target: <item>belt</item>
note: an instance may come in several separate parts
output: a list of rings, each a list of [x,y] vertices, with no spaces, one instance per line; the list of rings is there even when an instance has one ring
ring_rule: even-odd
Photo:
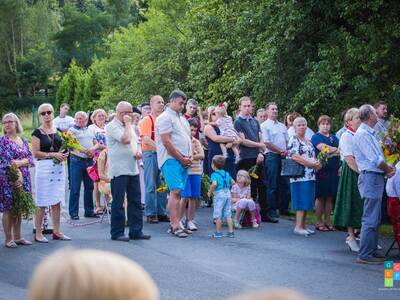
[[[362,171],[361,172],[361,173],[368,174],[382,175],[383,176],[384,175],[383,171],[381,174],[381,172],[371,171],[364,170]]]
[[[75,158],[79,160],[86,161],[90,161],[94,159],[90,158],[86,158],[80,157],[76,155],[71,154],[71,158]]]

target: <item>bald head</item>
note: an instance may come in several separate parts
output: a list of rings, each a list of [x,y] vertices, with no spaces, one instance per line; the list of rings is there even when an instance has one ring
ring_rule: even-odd
[[[151,97],[150,102],[151,109],[151,113],[155,116],[157,116],[163,112],[164,108],[164,100],[160,95],[156,95],[156,96]]]
[[[132,106],[129,102],[125,101],[122,101],[117,104],[116,110],[117,114],[119,112],[129,111],[132,111]]]

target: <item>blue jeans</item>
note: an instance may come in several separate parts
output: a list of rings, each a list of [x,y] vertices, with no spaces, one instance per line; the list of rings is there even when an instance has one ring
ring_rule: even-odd
[[[91,159],[80,159],[75,156],[71,155],[69,171],[70,171],[70,186],[69,209],[69,213],[71,217],[79,215],[79,203],[81,184],[83,180],[84,187],[84,209],[85,215],[89,215],[93,214],[94,207],[93,202],[93,192],[94,186],[93,182],[88,175],[86,169],[94,163]]]
[[[289,182],[289,178],[284,177],[280,176],[281,170],[281,162],[282,158],[279,154],[268,152],[265,157],[265,172],[267,184],[267,212],[268,216],[273,217],[277,217],[278,201],[279,196],[279,209],[281,213],[289,212],[288,211],[290,193]]]
[[[157,154],[147,150],[143,152],[144,173],[145,195],[145,215],[148,216],[162,215],[166,215],[167,193],[159,193],[155,191],[161,185],[160,180],[160,172],[158,168],[157,158]]]
[[[129,237],[136,237],[142,235],[143,221],[143,215],[141,207],[141,196],[139,175],[132,176],[128,175],[122,175],[111,179],[112,204],[111,215],[111,238],[117,238],[124,235],[125,227],[125,217],[124,200],[126,194],[127,200],[127,209],[129,232]]]

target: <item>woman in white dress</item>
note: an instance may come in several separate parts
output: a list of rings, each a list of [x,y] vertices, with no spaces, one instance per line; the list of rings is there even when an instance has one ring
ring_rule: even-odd
[[[39,106],[38,111],[41,122],[41,126],[33,131],[32,136],[32,148],[35,159],[37,160],[35,174],[35,190],[34,194],[36,206],[38,207],[35,217],[35,228],[38,229],[42,228],[42,222],[46,207],[51,206],[51,214],[53,225],[53,240],[70,240],[70,238],[62,233],[60,228],[61,203],[65,198],[65,161],[69,154],[59,152],[62,142],[61,138],[53,124],[54,114],[54,110],[51,104],[45,103]],[[36,230],[35,237],[35,241],[41,243],[48,243],[48,241],[43,235],[41,230]]]

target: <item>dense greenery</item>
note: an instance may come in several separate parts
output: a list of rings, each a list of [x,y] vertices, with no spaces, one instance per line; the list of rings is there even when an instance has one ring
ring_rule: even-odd
[[[101,105],[110,109],[119,100],[126,99],[136,104],[146,101],[153,94],[167,95],[173,89],[179,87],[204,104],[226,101],[236,106],[237,99],[244,95],[251,95],[260,107],[270,101],[278,102],[282,112],[299,111],[313,122],[322,112],[337,117],[343,109],[365,103],[387,100],[393,113],[400,113],[400,56],[396,53],[400,47],[400,2],[396,0],[287,1],[273,0],[254,1],[246,0],[191,0],[101,1],[1,0],[9,9],[1,11],[0,47],[6,48],[8,55],[0,54],[0,88],[8,93],[23,94],[58,84],[57,102],[70,102],[74,109],[91,109]],[[35,17],[45,20],[47,33],[36,38],[24,37],[24,53],[10,35],[10,21],[16,24],[14,30],[31,37],[41,30],[43,23],[34,23]],[[29,11],[29,18],[20,18],[18,14],[6,14],[17,5],[23,11]],[[11,69],[7,57],[11,57]]]

